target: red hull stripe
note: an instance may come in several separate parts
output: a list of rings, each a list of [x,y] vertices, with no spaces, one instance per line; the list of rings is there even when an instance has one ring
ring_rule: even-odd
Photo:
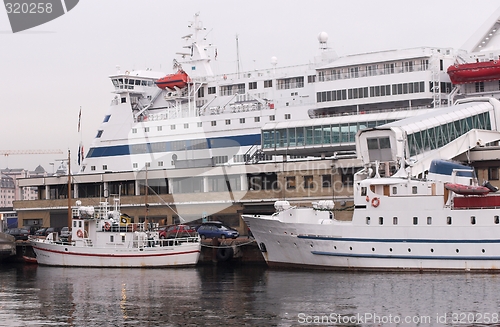
[[[47,249],[43,249],[35,246],[33,247],[39,250],[58,254],[73,255],[77,256],[98,257],[109,257],[124,258],[131,257],[129,258],[144,257],[157,257],[175,255],[179,255],[195,253],[199,253],[202,251],[198,250],[181,252],[170,253],[148,254],[142,252],[135,254],[101,254],[79,253],[75,253],[59,251]]]

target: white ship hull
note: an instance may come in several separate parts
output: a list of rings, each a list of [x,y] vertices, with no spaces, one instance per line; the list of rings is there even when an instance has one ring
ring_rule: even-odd
[[[261,249],[264,257],[269,266],[296,266],[323,269],[395,270],[500,270],[500,238],[491,226],[475,226],[473,235],[469,232],[470,226],[457,227],[452,230],[446,226],[431,231],[423,227],[411,234],[406,227],[386,228],[383,234],[374,233],[370,236],[368,228],[364,231],[360,227],[316,224],[284,223],[268,217],[245,216],[244,219],[250,227],[255,238]],[[403,238],[395,238],[396,235],[407,235]]]
[[[138,248],[114,247],[116,248],[100,247],[80,247],[63,244],[47,243],[42,240],[32,240],[31,242],[37,258],[38,264],[54,266],[91,267],[162,267],[193,266],[198,262],[201,248],[201,242],[185,242],[178,245],[170,246],[161,246]]]

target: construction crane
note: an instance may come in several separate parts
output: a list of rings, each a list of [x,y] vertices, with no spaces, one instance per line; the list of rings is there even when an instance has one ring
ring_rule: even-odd
[[[6,156],[7,160],[7,167],[8,165],[8,157],[11,155],[21,155],[48,154],[61,154],[65,153],[61,150],[55,150],[57,149],[49,150],[51,149],[45,150],[36,149],[34,150],[0,150],[0,155]]]

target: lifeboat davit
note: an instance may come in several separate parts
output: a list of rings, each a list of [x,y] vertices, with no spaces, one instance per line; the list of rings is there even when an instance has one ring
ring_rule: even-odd
[[[189,77],[186,72],[182,70],[178,70],[176,73],[167,75],[166,76],[161,78],[154,83],[160,88],[163,89],[169,88],[173,90],[175,86],[176,87],[180,89],[184,88],[188,83],[190,81]]]
[[[493,61],[479,62],[473,63],[459,64],[453,65],[448,68],[447,72],[453,84],[462,84],[479,82],[495,80],[500,80],[500,62],[497,60]]]
[[[445,183],[445,188],[454,192],[457,194],[466,195],[485,195],[489,193],[490,189],[484,186],[472,186],[460,184],[452,183]]]

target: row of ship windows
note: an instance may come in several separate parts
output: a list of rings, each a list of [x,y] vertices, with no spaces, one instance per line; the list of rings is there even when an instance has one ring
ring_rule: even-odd
[[[98,130],[96,137],[97,138],[101,138],[104,130]],[[241,124],[245,124],[247,120],[245,119],[247,118],[239,118],[239,123]],[[227,125],[231,125],[232,121],[231,119],[227,119],[224,121],[226,126]],[[284,117],[287,121],[291,119],[291,114],[285,114]],[[188,129],[190,128],[190,124],[188,123],[184,123],[183,125],[184,129]],[[269,121],[275,121],[275,115],[271,115],[267,117],[269,117]],[[254,122],[259,122],[261,121],[261,117],[254,117]],[[170,130],[176,130],[177,126],[178,125],[170,125]],[[197,128],[201,128],[204,124],[201,122],[197,122]],[[132,128],[132,133],[135,134],[138,132],[138,128]],[[217,121],[211,121],[211,126],[217,126]],[[163,131],[163,126],[157,126],[157,131]],[[144,127],[144,132],[150,132],[150,127]],[[109,116],[107,116],[108,117],[104,122],[110,121],[109,120]]]
[[[493,217],[493,221],[496,225],[500,224],[500,217],[496,215],[494,216]],[[449,217],[446,217],[446,224],[448,225],[452,225],[453,220],[451,216],[447,216]],[[471,225],[475,225],[477,221],[475,216],[471,216],[470,219],[470,223]],[[413,217],[412,220],[413,225],[419,225],[419,218],[417,217]],[[392,220],[392,224],[394,225],[398,225],[399,221],[398,217],[393,217]],[[378,225],[384,225],[384,217],[378,217]],[[431,217],[427,217],[426,220],[426,224],[428,225],[432,225],[432,222],[433,218]],[[371,217],[366,217],[366,224],[369,225],[371,224]]]
[[[457,253],[461,252],[460,251],[460,249],[456,248],[455,251]],[[411,253],[412,249],[410,248],[407,249],[408,253]],[[434,253],[434,248],[430,248],[430,252],[433,253]],[[377,250],[373,247],[371,248],[372,252],[374,252]],[[484,248],[480,251],[483,253],[485,253],[486,252]],[[351,250],[352,252],[353,248],[351,245],[349,248],[350,252]],[[389,252],[393,252],[393,248],[389,248]],[[337,246],[333,246],[334,250],[338,249],[337,248]]]

